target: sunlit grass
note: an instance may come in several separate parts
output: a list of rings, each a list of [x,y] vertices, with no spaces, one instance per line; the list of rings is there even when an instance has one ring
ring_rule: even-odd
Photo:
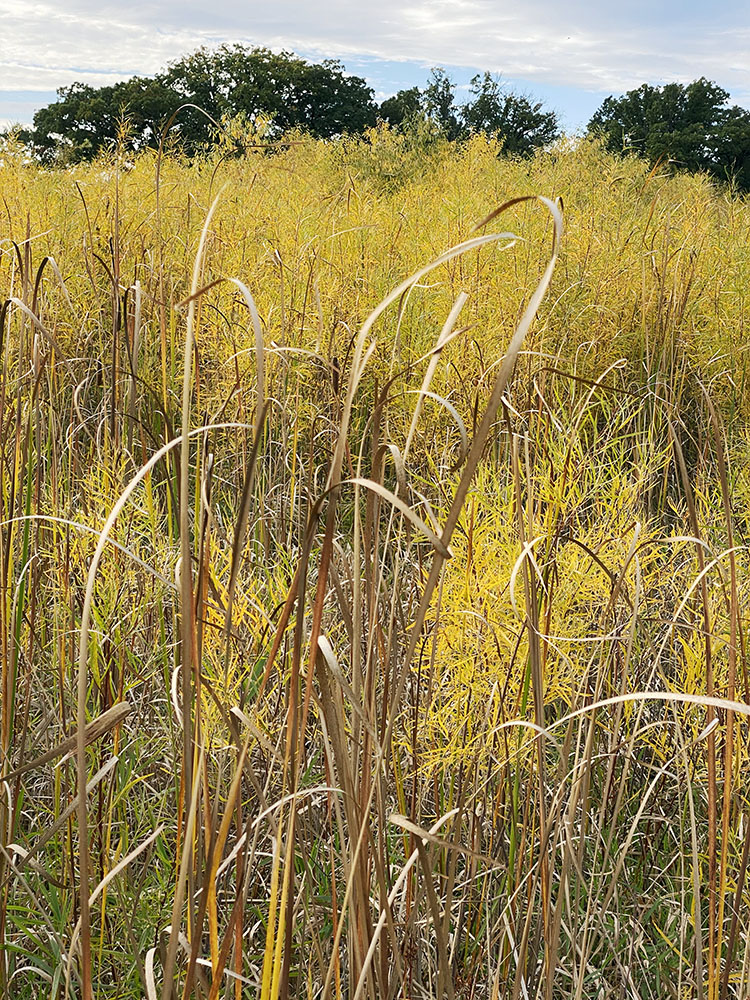
[[[323,144],[296,137],[290,147],[237,160],[111,159],[59,172],[42,171],[6,149],[0,173],[6,240],[0,245],[2,462],[0,466],[0,746],[7,790],[0,816],[0,994],[89,996],[540,997],[744,997],[749,987],[747,721],[710,698],[749,701],[746,653],[748,465],[745,300],[750,268],[748,207],[698,176],[665,176],[585,142],[562,144],[526,162],[500,158],[495,143],[422,144],[383,129],[369,138]],[[554,200],[565,210],[565,231],[548,288],[507,381],[502,361],[553,253]],[[372,310],[403,281],[459,242],[506,229],[510,235],[456,255],[405,288],[365,334]],[[88,720],[105,719],[63,759],[34,761],[76,731],[78,677]],[[90,569],[105,520],[136,477],[93,576]],[[474,230],[497,205],[534,192],[553,202],[521,201]],[[74,807],[84,769],[91,784],[85,818]],[[81,864],[94,903],[81,913]],[[126,700],[128,718],[105,714]]]

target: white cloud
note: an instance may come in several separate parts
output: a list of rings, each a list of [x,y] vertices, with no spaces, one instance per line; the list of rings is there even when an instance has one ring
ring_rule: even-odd
[[[289,48],[343,59],[360,56],[487,69],[537,85],[564,85],[590,91],[620,92],[644,82],[687,81],[703,75],[717,81],[743,103],[750,103],[750,66],[746,56],[750,39],[750,18],[740,0],[709,8],[695,0],[633,0],[614,14],[587,0],[513,0],[380,0],[378,4],[336,0],[263,0],[228,0],[220,6],[192,0],[139,1],[127,4],[110,0],[62,0],[59,4],[37,0],[0,0],[0,14],[3,26],[0,47],[0,90],[49,90],[80,80],[97,85],[138,74],[149,74],[196,47],[230,41]]]

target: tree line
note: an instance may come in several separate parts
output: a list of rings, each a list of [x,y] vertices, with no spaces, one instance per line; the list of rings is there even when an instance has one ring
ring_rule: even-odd
[[[425,86],[402,90],[378,104],[364,78],[349,74],[337,59],[314,64],[286,51],[276,53],[266,48],[224,45],[215,50],[199,49],[152,77],[137,77],[98,89],[79,82],[58,90],[58,100],[36,112],[32,128],[15,133],[41,161],[52,164],[89,160],[118,141],[134,151],[158,147],[165,136],[187,155],[195,155],[220,140],[242,152],[242,129],[231,128],[231,123],[243,123],[245,135],[262,122],[264,140],[277,138],[296,128],[320,139],[363,132],[382,121],[399,130],[458,141],[478,132],[499,136],[505,153],[526,156],[560,136],[557,114],[537,102],[509,90],[491,72],[473,76],[466,101],[456,102],[456,86],[444,69],[434,68]],[[732,180],[741,190],[750,190],[750,111],[729,104],[729,94],[716,84],[703,78],[686,85],[674,83],[659,87],[646,84],[619,97],[608,97],[589,121],[588,132],[599,135],[610,151],[639,155],[671,167],[706,171],[722,180]]]
[[[263,120],[265,138],[276,138],[296,128],[318,138],[360,133],[382,121],[406,130],[422,122],[447,139],[459,139],[476,130],[501,134],[508,152],[526,153],[559,137],[557,115],[525,97],[507,91],[493,74],[476,75],[470,85],[470,101],[460,106],[455,101],[455,86],[443,69],[434,69],[425,88],[405,90],[378,105],[364,78],[347,74],[339,60],[310,63],[289,52],[275,53],[267,49],[225,45],[215,50],[201,49],[181,59],[153,77],[135,77],[113,85],[95,88],[79,82],[58,90],[58,100],[34,114],[33,128],[20,135],[43,162],[88,160],[122,137],[133,150],[158,146],[169,123],[171,140],[190,156],[202,150],[221,137],[222,125],[242,118],[248,125]]]

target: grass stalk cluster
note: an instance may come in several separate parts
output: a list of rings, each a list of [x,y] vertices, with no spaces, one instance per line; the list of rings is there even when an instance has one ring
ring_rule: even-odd
[[[286,149],[191,164],[148,156],[48,172],[6,148],[0,170],[5,236],[0,245],[0,750],[0,996],[105,998],[337,998],[746,998],[750,985],[747,601],[750,597],[745,297],[750,269],[748,204],[699,177],[668,177],[588,143],[562,144],[527,161],[503,159],[486,139],[414,149],[406,138],[382,129],[365,140],[297,140]]]

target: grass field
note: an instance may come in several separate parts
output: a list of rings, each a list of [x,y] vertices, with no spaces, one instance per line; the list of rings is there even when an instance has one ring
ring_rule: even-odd
[[[89,166],[44,172],[7,147],[0,166],[0,352],[0,764],[0,995],[9,997],[398,998],[742,998],[750,996],[750,940],[747,609],[750,592],[746,298],[750,275],[750,205],[698,176],[673,176],[583,142],[562,144],[528,162],[499,158],[494,143],[424,144],[381,129],[367,140],[306,141],[239,159],[111,158]]]

